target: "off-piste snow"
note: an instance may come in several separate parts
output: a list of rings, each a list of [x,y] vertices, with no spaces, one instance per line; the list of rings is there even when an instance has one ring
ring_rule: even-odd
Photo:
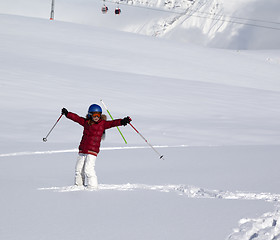
[[[0,238],[12,240],[62,240],[92,239],[103,240],[119,239],[140,240],[147,239],[158,240],[167,239],[186,240],[275,240],[280,239],[279,211],[280,191],[279,159],[280,153],[280,82],[280,25],[278,0],[252,0],[236,1],[214,0],[174,1],[119,1],[61,0],[54,3],[54,18],[50,21],[51,1],[35,0],[25,1],[12,0],[0,2],[0,90],[0,107],[1,111],[0,138],[0,193]],[[97,190],[74,186],[75,166],[83,129],[62,116],[45,142],[41,141],[60,116],[63,107],[85,117],[91,104],[99,104],[102,98],[115,119],[131,116],[133,126],[152,144],[151,148],[130,125],[120,128],[128,144],[126,144],[117,129],[108,129],[97,158],[95,168],[99,183]],[[109,8],[105,14],[101,11],[104,4]],[[115,15],[115,9],[119,7],[122,13]],[[165,157],[163,161],[153,148]]]

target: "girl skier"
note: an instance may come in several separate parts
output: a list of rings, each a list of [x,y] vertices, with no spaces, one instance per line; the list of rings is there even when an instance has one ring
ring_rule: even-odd
[[[86,186],[86,179],[87,181],[87,187],[93,189],[97,189],[98,185],[97,177],[95,171],[95,164],[96,158],[100,150],[100,143],[105,130],[114,127],[124,125],[122,126],[126,126],[131,121],[131,117],[126,117],[122,119],[118,119],[111,121],[106,121],[106,115],[102,115],[102,108],[96,104],[92,104],[89,108],[86,118],[81,117],[74,113],[68,112],[66,108],[61,109],[63,115],[84,127],[83,134],[79,147],[79,152],[76,165],[75,174],[75,186]]]

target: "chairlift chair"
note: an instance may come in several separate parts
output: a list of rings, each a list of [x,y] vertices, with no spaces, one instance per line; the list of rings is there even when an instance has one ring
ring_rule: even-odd
[[[105,5],[104,5],[101,10],[103,14],[106,14],[108,10],[108,7]]]
[[[115,14],[118,15],[121,13],[121,10],[118,6],[115,10]]]

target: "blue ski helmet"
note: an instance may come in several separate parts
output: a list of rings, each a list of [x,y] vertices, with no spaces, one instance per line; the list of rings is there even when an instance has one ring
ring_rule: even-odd
[[[89,107],[88,112],[88,113],[97,112],[98,112],[102,113],[102,109],[99,105],[95,104],[93,104]]]

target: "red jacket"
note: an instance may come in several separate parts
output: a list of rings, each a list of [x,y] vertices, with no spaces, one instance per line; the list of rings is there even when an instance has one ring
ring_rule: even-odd
[[[68,118],[78,123],[84,127],[83,135],[79,146],[79,152],[82,153],[87,154],[91,154],[97,156],[100,150],[100,144],[101,140],[104,130],[110,128],[118,126],[121,126],[121,119],[119,119],[111,121],[100,120],[96,123],[88,119],[81,117],[74,113],[70,112],[68,112],[67,117]]]

